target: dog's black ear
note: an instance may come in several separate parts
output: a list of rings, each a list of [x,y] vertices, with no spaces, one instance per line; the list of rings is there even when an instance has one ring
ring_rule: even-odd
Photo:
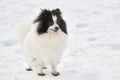
[[[40,8],[41,12],[42,11],[44,10]]]
[[[47,19],[45,18],[49,15],[50,11],[46,9],[41,9],[40,8],[41,12],[35,20],[34,23],[42,21]]]
[[[53,15],[57,15],[60,16],[61,14],[61,12],[59,8],[54,9],[52,11]]]
[[[55,10],[57,14],[61,15],[61,12],[59,8],[55,8],[57,9]]]
[[[48,15],[49,11],[47,9],[43,9],[41,15],[42,13],[42,16],[46,17]]]

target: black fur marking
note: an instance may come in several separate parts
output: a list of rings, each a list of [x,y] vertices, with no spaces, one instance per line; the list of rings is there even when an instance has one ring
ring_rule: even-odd
[[[48,68],[44,66],[43,68],[42,66],[42,69],[46,69]]]
[[[60,27],[63,32],[67,34],[66,24],[64,20],[62,18],[58,18],[57,23]]]
[[[32,68],[27,68],[26,71],[32,71]]]
[[[66,23],[62,18],[60,9],[56,8],[58,9],[52,10],[53,15],[56,15],[57,17],[57,23],[60,27],[63,32],[67,34]]]
[[[42,11],[42,12],[37,18],[34,22],[34,23],[39,22],[38,29],[37,27],[37,32],[38,34],[47,33],[47,28],[48,30],[49,26],[53,24],[52,17],[51,15],[53,14],[49,11],[51,10],[47,10],[45,9],[43,10]]]
[[[58,72],[54,73],[51,74],[54,76],[59,76],[61,74]]]
[[[38,76],[45,76],[45,73],[39,73]]]
[[[66,34],[67,34],[66,24],[64,20],[62,18],[60,9],[53,9],[52,11],[45,9],[43,10],[42,10],[41,14],[35,19],[34,23],[38,23],[37,22],[39,23],[37,28],[37,32],[39,35],[45,33],[47,33],[47,31],[49,27],[50,26],[54,24],[52,17],[52,15],[57,16],[57,23],[60,27],[61,30]]]

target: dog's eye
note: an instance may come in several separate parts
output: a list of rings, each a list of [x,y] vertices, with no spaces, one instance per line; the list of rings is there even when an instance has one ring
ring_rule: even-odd
[[[53,25],[53,22],[49,22],[49,26]]]

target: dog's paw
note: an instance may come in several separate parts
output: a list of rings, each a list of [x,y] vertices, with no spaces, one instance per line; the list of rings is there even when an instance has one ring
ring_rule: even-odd
[[[55,76],[59,76],[61,74],[58,72],[52,72],[52,75]]]
[[[27,68],[26,71],[32,71],[32,68]]]
[[[45,73],[38,73],[38,76],[45,76]]]
[[[42,69],[47,69],[47,67],[42,67]]]

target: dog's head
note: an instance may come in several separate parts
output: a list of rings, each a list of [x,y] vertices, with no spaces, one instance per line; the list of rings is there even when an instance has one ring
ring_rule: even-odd
[[[40,34],[51,32],[58,32],[60,30],[64,32],[66,34],[67,34],[66,25],[66,24],[61,15],[61,13],[60,9],[56,8],[58,9],[48,10],[46,9],[42,10],[42,11],[39,16],[35,19],[34,23],[39,23],[37,30],[37,33]]]

